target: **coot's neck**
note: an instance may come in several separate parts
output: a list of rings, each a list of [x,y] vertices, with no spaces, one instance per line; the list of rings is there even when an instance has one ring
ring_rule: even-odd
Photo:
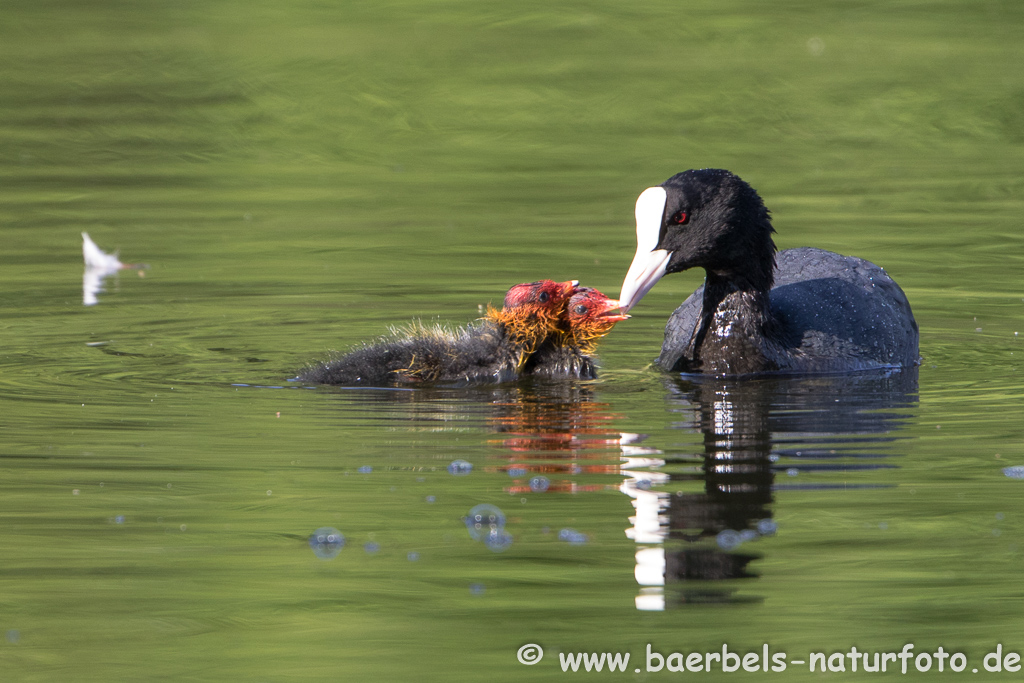
[[[779,348],[775,338],[778,334],[778,323],[771,313],[769,294],[773,278],[770,270],[765,278],[764,271],[756,268],[744,273],[707,271],[704,289],[700,322],[694,333],[691,345],[694,360],[701,372],[708,374],[742,374],[773,371],[779,369]]]
[[[543,319],[537,316],[509,314],[506,310],[498,311],[490,309],[485,319],[485,324],[492,325],[499,341],[496,353],[502,363],[510,364],[517,372],[521,371],[531,356],[551,333],[549,329],[551,326]]]

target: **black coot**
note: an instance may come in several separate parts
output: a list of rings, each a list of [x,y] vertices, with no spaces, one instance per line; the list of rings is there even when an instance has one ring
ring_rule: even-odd
[[[670,316],[658,365],[669,371],[726,375],[774,372],[813,373],[914,366],[919,362],[918,327],[904,292],[881,268],[865,260],[807,247],[776,253],[770,215],[754,188],[726,170],[704,169],[685,171],[642,193],[636,203],[637,251],[622,287],[620,298],[623,312],[633,308],[663,275],[696,267],[705,268],[705,283]]]

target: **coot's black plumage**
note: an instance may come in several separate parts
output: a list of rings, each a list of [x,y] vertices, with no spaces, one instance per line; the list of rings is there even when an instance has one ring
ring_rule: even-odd
[[[887,367],[909,367],[918,364],[918,327],[904,292],[881,268],[865,260],[807,247],[776,253],[770,215],[754,188],[726,170],[700,169],[677,174],[659,186],[646,189],[636,201],[638,249],[620,294],[623,312],[632,308],[663,275],[701,266],[706,272],[705,283],[670,316],[658,365],[670,371],[727,375],[772,372],[838,372]]]

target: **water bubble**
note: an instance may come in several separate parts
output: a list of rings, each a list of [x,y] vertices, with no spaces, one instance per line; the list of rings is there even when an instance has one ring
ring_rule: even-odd
[[[408,561],[414,562],[418,560],[420,556],[418,552],[412,551],[407,554],[407,557]]]
[[[510,477],[521,477],[527,475],[527,469],[523,466],[519,465],[515,465],[508,468],[507,472]]]
[[[529,484],[531,491],[536,492],[542,492],[547,491],[550,485],[550,481],[544,476],[535,476],[530,479]]]
[[[114,519],[115,523],[118,524],[123,524],[125,521],[125,516],[123,515],[117,515]]]
[[[796,468],[789,468],[786,470],[786,474],[791,477],[795,477],[799,475],[799,470]]]
[[[464,476],[469,474],[473,470],[473,465],[468,461],[460,459],[456,459],[447,466],[447,471],[454,476]]]
[[[1024,465],[1013,466],[1007,467],[1002,470],[1004,475],[1009,478],[1016,479],[1024,479]]]
[[[742,542],[748,542],[754,540],[758,537],[758,533],[752,529],[745,529],[740,532],[740,535]]]
[[[737,531],[730,529],[725,529],[717,534],[716,538],[716,542],[719,547],[724,550],[730,550],[739,546],[743,541],[741,534]]]
[[[320,527],[309,536],[309,544],[315,555],[321,559],[331,559],[337,556],[341,551],[345,544],[345,539],[341,532],[331,527]]]
[[[774,535],[777,531],[777,524],[773,519],[765,518],[757,522],[757,530],[761,535],[766,536]]]
[[[13,644],[19,642],[20,638],[20,631],[17,629],[9,629],[6,633],[6,637],[7,641]]]
[[[881,522],[878,524],[878,528],[882,530],[887,530],[888,528],[888,523],[886,522]]]
[[[485,587],[483,584],[473,583],[475,584],[470,584],[469,588],[471,595],[482,595],[485,591]]]
[[[362,473],[371,473],[373,469],[371,466],[365,465],[364,466],[360,466],[357,470],[357,472]]]
[[[992,535],[995,536],[1000,536],[1001,534],[1001,530],[997,528],[996,529],[992,529]]]
[[[574,545],[580,545],[585,544],[588,540],[587,535],[571,528],[564,528],[559,531],[558,539]]]
[[[425,501],[428,503],[433,503],[436,501],[436,497],[433,495],[429,495],[425,497]]]
[[[499,508],[490,504],[481,504],[472,508],[464,519],[469,534],[475,541],[483,541],[495,531],[504,529],[505,521],[505,515]]]
[[[652,481],[649,479],[640,479],[636,481],[635,486],[637,489],[646,491],[651,489],[652,485]]]
[[[380,545],[376,542],[370,541],[364,544],[364,551],[369,554],[377,553],[380,549]]]
[[[512,535],[503,528],[497,528],[492,530],[484,539],[485,544],[492,552],[503,552],[509,548],[513,541]]]
[[[995,518],[1000,521],[1004,519],[1005,515],[1004,514],[1000,512],[995,514]]]

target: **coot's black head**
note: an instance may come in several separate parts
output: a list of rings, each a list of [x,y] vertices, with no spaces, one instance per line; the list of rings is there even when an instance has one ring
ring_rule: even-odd
[[[733,173],[719,169],[688,170],[673,176],[658,186],[649,188],[640,195],[636,203],[637,251],[624,282],[620,297],[624,311],[635,305],[663,275],[701,266],[708,272],[736,282],[738,287],[768,290],[772,285],[775,247],[769,213],[756,191]]]

